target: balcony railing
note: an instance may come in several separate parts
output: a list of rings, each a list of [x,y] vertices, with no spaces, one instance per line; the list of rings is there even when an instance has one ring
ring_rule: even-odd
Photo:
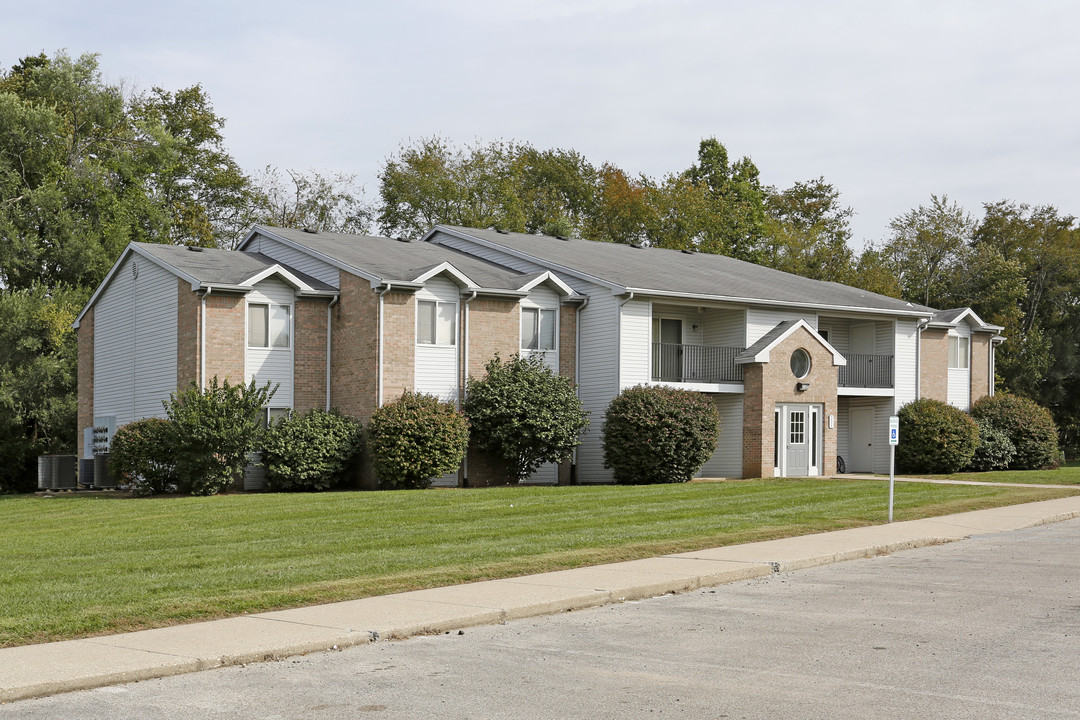
[[[652,372],[652,381],[669,382],[687,382],[706,383],[739,382],[743,381],[743,367],[734,363],[735,357],[745,348],[663,343],[653,343]]]
[[[893,388],[893,363],[894,359],[891,355],[853,354],[846,354],[847,365],[839,367],[839,387],[880,388]]]

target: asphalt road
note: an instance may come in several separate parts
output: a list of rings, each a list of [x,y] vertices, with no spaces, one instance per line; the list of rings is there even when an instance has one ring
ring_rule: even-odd
[[[858,718],[1029,719],[1080,718],[1080,519],[1063,523],[764,578],[690,593],[398,642],[381,642],[348,650],[111,687],[0,706],[0,720],[39,718],[301,719],[380,718],[590,718]]]

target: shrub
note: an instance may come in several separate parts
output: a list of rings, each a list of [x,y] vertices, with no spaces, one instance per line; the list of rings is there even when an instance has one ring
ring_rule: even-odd
[[[159,494],[176,491],[178,482],[173,450],[170,440],[172,429],[169,421],[159,418],[146,418],[128,423],[117,430],[110,443],[109,466],[113,476],[132,485],[134,494],[139,495]]]
[[[464,407],[477,448],[497,458],[506,466],[509,482],[521,482],[545,463],[571,460],[574,447],[580,444],[580,435],[589,425],[588,417],[570,379],[556,374],[538,358],[515,355],[505,363],[497,354],[486,366],[487,377],[480,379],[470,379]]]
[[[714,404],[700,393],[663,387],[637,386],[625,390],[611,402],[606,412],[603,433],[604,466],[613,470],[616,482],[621,484],[676,483],[689,481],[714,452],[719,434],[719,414]]]
[[[263,464],[266,468],[267,488],[273,491],[326,490],[341,482],[347,470],[357,457],[362,445],[362,429],[358,421],[333,412],[314,409],[304,414],[295,414],[269,427],[263,437],[261,447]]]
[[[1048,410],[1027,398],[1010,394],[1000,394],[993,396],[984,396],[972,405],[972,414],[975,418],[987,420],[992,426],[1006,433],[1015,447],[1016,454],[1008,467],[1018,470],[1047,469],[1057,467],[1060,461],[1057,428]]]
[[[433,396],[406,391],[398,400],[383,406],[374,412],[368,427],[369,445],[376,473],[382,486],[389,488],[425,488],[430,486],[431,479],[456,470],[463,461],[468,443],[468,425],[463,415],[450,404],[441,402]]]
[[[249,385],[232,385],[226,380],[219,385],[215,375],[208,387],[200,390],[193,382],[188,388],[174,392],[164,404],[170,423],[169,441],[174,455],[178,483],[181,490],[196,495],[211,495],[227,488],[238,479],[247,463],[247,454],[256,448],[262,432],[262,410],[274,393],[269,384],[259,389],[253,379]]]
[[[1007,434],[991,425],[986,419],[976,420],[979,430],[979,444],[969,465],[969,469],[979,472],[1007,469],[1016,454],[1016,450],[1014,445]]]
[[[978,443],[979,430],[974,420],[958,408],[938,400],[923,398],[904,405],[899,412],[900,434],[895,456],[897,469],[902,472],[945,474],[955,473],[968,465],[972,458]]]

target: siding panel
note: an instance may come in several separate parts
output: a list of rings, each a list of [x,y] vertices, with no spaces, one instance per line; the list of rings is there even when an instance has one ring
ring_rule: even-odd
[[[453,346],[416,344],[414,381],[416,391],[434,395],[444,401],[457,403],[459,398],[459,384],[458,349],[461,338],[457,337]],[[417,300],[433,300],[456,303],[458,314],[453,325],[460,333],[460,295],[458,286],[448,279],[438,277],[427,280],[423,289],[416,293]]]
[[[579,368],[580,376],[578,392],[585,409],[590,412],[590,425],[577,452],[578,478],[581,483],[613,482],[611,472],[603,467],[602,440],[601,432],[605,410],[618,392],[618,300],[606,290],[592,287],[592,300],[579,314],[580,332]]]
[[[633,300],[622,305],[620,319],[621,324],[620,339],[620,390],[650,381],[651,345],[651,324],[652,310],[649,302]]]
[[[712,456],[703,466],[699,472],[697,477],[741,477],[742,473],[743,411],[743,396],[736,394],[719,394],[711,396],[720,414],[720,432],[717,447]]]
[[[812,312],[784,311],[771,309],[749,308],[747,312],[745,347],[749,347],[782,321],[804,319],[812,328],[817,329],[817,314]]]
[[[257,348],[246,345],[245,362],[245,377],[250,382],[253,378],[258,386],[268,383],[279,386],[268,406],[279,408],[292,408],[294,403],[293,393],[294,381],[295,312],[294,293],[291,287],[282,281],[271,278],[258,283],[245,299],[247,303],[264,303],[289,306],[290,313],[290,342],[288,348]],[[245,307],[245,328],[248,321],[248,314]]]
[[[338,269],[332,265],[301,251],[284,244],[276,240],[260,235],[247,247],[253,251],[262,253],[285,265],[300,271],[332,286],[338,289],[340,280]]]

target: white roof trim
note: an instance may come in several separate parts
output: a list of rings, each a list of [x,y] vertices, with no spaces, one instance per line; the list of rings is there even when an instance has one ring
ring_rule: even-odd
[[[641,288],[627,287],[626,292],[632,292],[636,295],[646,295],[667,298],[681,298],[763,306],[793,308],[809,308],[820,310],[847,312],[863,315],[871,314],[919,318],[925,319],[931,316],[926,310],[900,310],[873,308],[862,306],[847,306],[816,303],[773,300],[759,298],[676,292]]]
[[[798,328],[804,328],[824,347],[832,354],[834,366],[846,366],[846,358],[829,343],[811,326],[804,319],[800,319],[775,339],[757,352],[754,356],[747,358],[736,358],[735,362],[739,364],[760,363],[769,362],[771,350],[793,334]]]
[[[969,324],[980,330],[987,331],[999,332],[1004,329],[1003,326],[993,325],[982,320],[975,312],[972,308],[968,307],[952,322],[936,321],[931,321],[927,326],[943,328],[941,327],[955,328],[962,320],[967,320]]]
[[[519,288],[523,291],[529,291],[541,284],[549,284],[554,286],[560,295],[572,297],[576,296],[574,290],[551,271],[546,271],[539,276]]]
[[[435,267],[412,279],[412,282],[422,283],[440,274],[447,274],[454,278],[458,284],[470,289],[477,289],[480,287],[448,261],[444,261]]]
[[[243,280],[240,285],[244,287],[252,287],[259,282],[273,275],[278,275],[284,279],[288,285],[292,285],[294,289],[304,293],[314,293],[317,291],[309,285],[298,278],[279,264],[275,264]]]
[[[175,267],[140,247],[133,242],[129,242],[105,277],[94,292],[71,326],[74,328],[78,328],[84,315],[96,302],[99,297],[111,282],[116,273],[130,254],[134,253],[152,262],[178,277],[190,283],[193,290],[201,286],[199,280],[188,274],[181,271]]]

